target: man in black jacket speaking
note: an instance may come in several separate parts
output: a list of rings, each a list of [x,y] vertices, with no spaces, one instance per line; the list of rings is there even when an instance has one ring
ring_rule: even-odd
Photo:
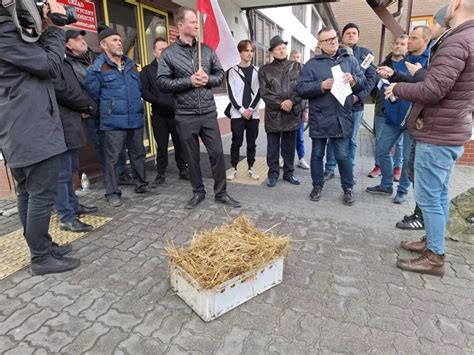
[[[160,59],[162,51],[168,47],[167,40],[161,37],[154,39],[153,50],[153,54],[155,58],[149,65],[145,66],[141,72],[142,94],[143,99],[152,104],[152,124],[154,137],[157,145],[156,165],[157,169],[157,175],[151,187],[157,187],[165,182],[165,175],[168,162],[168,151],[169,135],[171,134],[175,152],[175,158],[177,166],[179,170],[179,177],[184,180],[189,180],[189,177],[183,151],[176,128],[174,99],[172,94],[163,92],[157,87],[156,78],[158,67],[158,60]]]
[[[186,156],[193,193],[192,199],[187,203],[186,208],[191,209],[195,207],[204,200],[206,192],[203,184],[200,166],[200,158],[199,137],[202,140],[208,152],[214,179],[214,185],[215,201],[233,207],[240,207],[240,203],[231,198],[226,191],[226,176],[224,156],[218,123],[214,96],[211,89],[220,85],[224,77],[224,72],[215,54],[210,47],[202,44],[202,64],[199,68],[198,47],[196,40],[199,29],[196,13],[193,9],[181,7],[175,15],[175,23],[178,28],[179,36],[175,42],[163,52],[158,65],[157,82],[159,88],[165,92],[170,92],[174,94],[176,106],[176,118],[177,128]]]

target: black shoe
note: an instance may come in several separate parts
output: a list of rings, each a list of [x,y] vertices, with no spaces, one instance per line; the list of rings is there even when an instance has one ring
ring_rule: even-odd
[[[228,206],[236,208],[241,207],[241,203],[235,200],[228,195],[226,195],[222,197],[217,197],[215,198],[215,202],[221,203]]]
[[[352,189],[345,189],[344,192],[343,199],[343,203],[348,206],[353,206],[355,201]]]
[[[128,186],[135,185],[133,177],[128,173],[124,173],[124,174],[119,175],[118,180],[118,185],[124,186]]]
[[[150,191],[150,190],[148,186],[148,184],[146,184],[136,187],[135,188],[135,193],[139,194],[143,194],[151,192]]]
[[[84,215],[96,213],[98,211],[98,207],[96,206],[88,206],[81,204],[79,204],[79,207],[77,211],[76,210],[76,215]]]
[[[283,179],[291,184],[296,185],[300,185],[300,182],[295,176],[291,175],[287,177],[284,177]]]
[[[277,183],[277,178],[271,178],[269,177],[266,184],[269,187],[275,187]]]
[[[181,171],[180,171],[179,175],[179,179],[184,180],[188,180],[190,179],[189,174],[187,170],[183,170]]]
[[[318,187],[314,187],[310,194],[310,200],[313,201],[319,201],[321,199],[322,189],[323,188]]]
[[[75,258],[71,258],[59,256],[52,254],[48,255],[40,260],[32,260],[31,267],[31,275],[42,275],[55,273],[59,273],[69,271],[75,269],[80,266],[80,260]]]
[[[400,221],[396,223],[396,228],[404,230],[423,230],[424,228],[424,222],[422,217],[416,214],[413,214],[409,216],[404,216],[404,218]]]
[[[73,221],[69,222],[60,222],[59,225],[59,229],[63,231],[76,232],[80,233],[84,232],[88,232],[93,230],[93,226],[82,222],[78,219],[76,217]]]
[[[72,250],[72,246],[69,244],[61,245],[61,246],[54,242],[52,244],[52,253],[56,255],[63,256],[71,252]]]
[[[335,176],[334,172],[325,172],[324,175],[324,180],[327,181],[333,179]]]
[[[109,205],[113,207],[118,207],[122,205],[122,203],[120,195],[116,194],[106,195],[106,200]]]
[[[188,202],[185,207],[187,209],[193,209],[199,205],[205,198],[205,195],[201,194],[194,194],[193,196]]]
[[[165,183],[165,176],[163,175],[157,175],[151,185],[152,188],[155,188]]]

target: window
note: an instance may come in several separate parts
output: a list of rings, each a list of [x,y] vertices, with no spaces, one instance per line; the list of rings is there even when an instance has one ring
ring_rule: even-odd
[[[306,6],[304,5],[294,5],[296,6],[292,6],[292,12],[295,17],[304,25],[306,24]]]
[[[255,28],[255,38],[251,39],[255,42],[255,49],[254,64],[259,67],[270,62],[272,59],[268,49],[270,45],[270,40],[273,36],[278,35],[282,35],[282,29],[274,23],[265,17],[260,13],[254,12],[253,20]]]
[[[432,16],[419,16],[415,17],[412,17],[411,20],[410,29],[411,31],[414,27],[423,25],[424,26],[430,26],[430,25],[432,22]]]
[[[304,63],[305,61],[304,55],[305,49],[305,45],[293,37],[291,39],[291,50],[298,50],[301,54],[301,63]]]
[[[317,35],[320,29],[320,18],[316,12],[315,10],[312,11],[311,22],[311,32],[314,37],[317,37]]]

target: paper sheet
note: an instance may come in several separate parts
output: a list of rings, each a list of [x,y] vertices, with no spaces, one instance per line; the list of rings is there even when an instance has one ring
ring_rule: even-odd
[[[347,96],[352,95],[352,90],[349,83],[343,83],[342,77],[343,73],[340,65],[333,66],[331,69],[334,81],[331,91],[331,93],[339,102],[343,107]]]

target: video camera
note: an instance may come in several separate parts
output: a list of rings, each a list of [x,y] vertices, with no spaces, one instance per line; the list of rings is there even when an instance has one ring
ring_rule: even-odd
[[[66,14],[56,13],[52,13],[49,8],[47,15],[55,25],[59,26],[63,26],[71,24],[77,22],[77,15],[73,7],[67,5],[63,5],[65,10]],[[43,7],[48,5],[48,0],[41,1],[36,1],[36,5],[41,16],[43,15]]]

